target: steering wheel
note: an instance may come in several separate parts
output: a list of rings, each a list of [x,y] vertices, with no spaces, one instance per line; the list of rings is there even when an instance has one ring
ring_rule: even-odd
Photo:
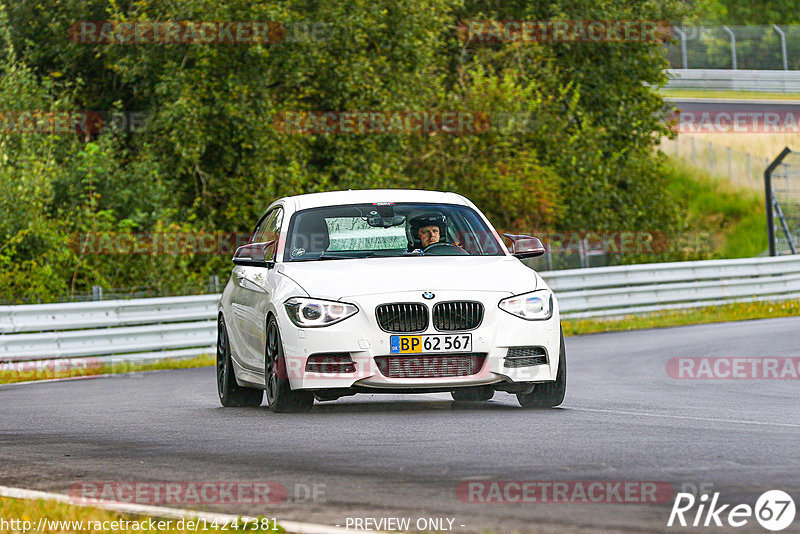
[[[459,246],[451,243],[443,242],[436,242],[423,249],[424,254],[437,255],[469,255],[469,253]]]

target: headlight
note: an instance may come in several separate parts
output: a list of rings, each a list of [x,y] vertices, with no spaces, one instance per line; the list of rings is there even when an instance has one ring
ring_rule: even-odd
[[[539,290],[530,293],[509,297],[500,301],[499,304],[500,309],[518,317],[528,320],[546,320],[551,318],[553,314],[553,293],[548,290]]]
[[[354,305],[340,302],[300,297],[293,297],[286,301],[284,305],[290,319],[296,326],[303,327],[319,327],[331,325],[341,321],[357,313],[359,309]]]

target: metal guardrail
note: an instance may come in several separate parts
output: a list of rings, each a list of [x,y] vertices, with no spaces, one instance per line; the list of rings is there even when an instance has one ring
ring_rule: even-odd
[[[88,356],[109,357],[129,355],[129,359],[142,360],[172,357],[188,357],[211,353],[216,340],[216,313],[219,295],[192,296],[13,306],[0,306],[0,362],[53,359]]]
[[[34,361],[59,358],[94,357],[142,360],[192,356],[212,353],[216,335],[215,315],[219,295],[0,307],[0,362]],[[800,255],[764,258],[633,265],[545,272],[541,275],[557,294],[563,316],[576,318],[637,314],[661,310],[712,305],[730,302],[800,298]]]
[[[67,330],[81,328],[108,327],[160,323],[182,322],[214,319],[220,295],[198,295],[181,297],[151,298],[28,305],[0,306],[0,334],[34,332],[45,330]]]
[[[722,90],[784,93],[795,93],[800,92],[800,71],[760,70],[697,69],[668,69],[667,72],[670,78],[666,86],[667,89],[689,89]]]
[[[633,265],[541,273],[542,276],[557,294],[562,312],[565,316],[574,318],[628,315],[655,311],[713,305],[733,302],[767,300],[782,300],[800,297],[800,256],[780,256],[782,257]]]

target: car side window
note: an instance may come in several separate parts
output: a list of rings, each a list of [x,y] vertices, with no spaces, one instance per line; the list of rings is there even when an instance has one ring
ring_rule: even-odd
[[[260,241],[260,237],[262,236],[267,225],[270,219],[274,214],[271,212],[260,220],[251,237],[249,243],[255,243]]]
[[[256,243],[274,241],[278,240],[283,217],[283,208],[277,207],[265,217],[254,233],[252,242]],[[273,246],[268,248],[266,252],[268,257],[264,258],[268,261],[273,261],[278,246]]]

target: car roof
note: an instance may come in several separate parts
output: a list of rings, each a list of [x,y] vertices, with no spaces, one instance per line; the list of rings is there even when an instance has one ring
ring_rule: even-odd
[[[468,201],[462,196],[451,192],[403,189],[373,189],[369,190],[352,190],[305,194],[287,197],[283,200],[294,204],[295,210],[301,210],[318,207],[349,204],[390,202],[395,203],[406,202],[455,204],[460,205],[469,205]]]

